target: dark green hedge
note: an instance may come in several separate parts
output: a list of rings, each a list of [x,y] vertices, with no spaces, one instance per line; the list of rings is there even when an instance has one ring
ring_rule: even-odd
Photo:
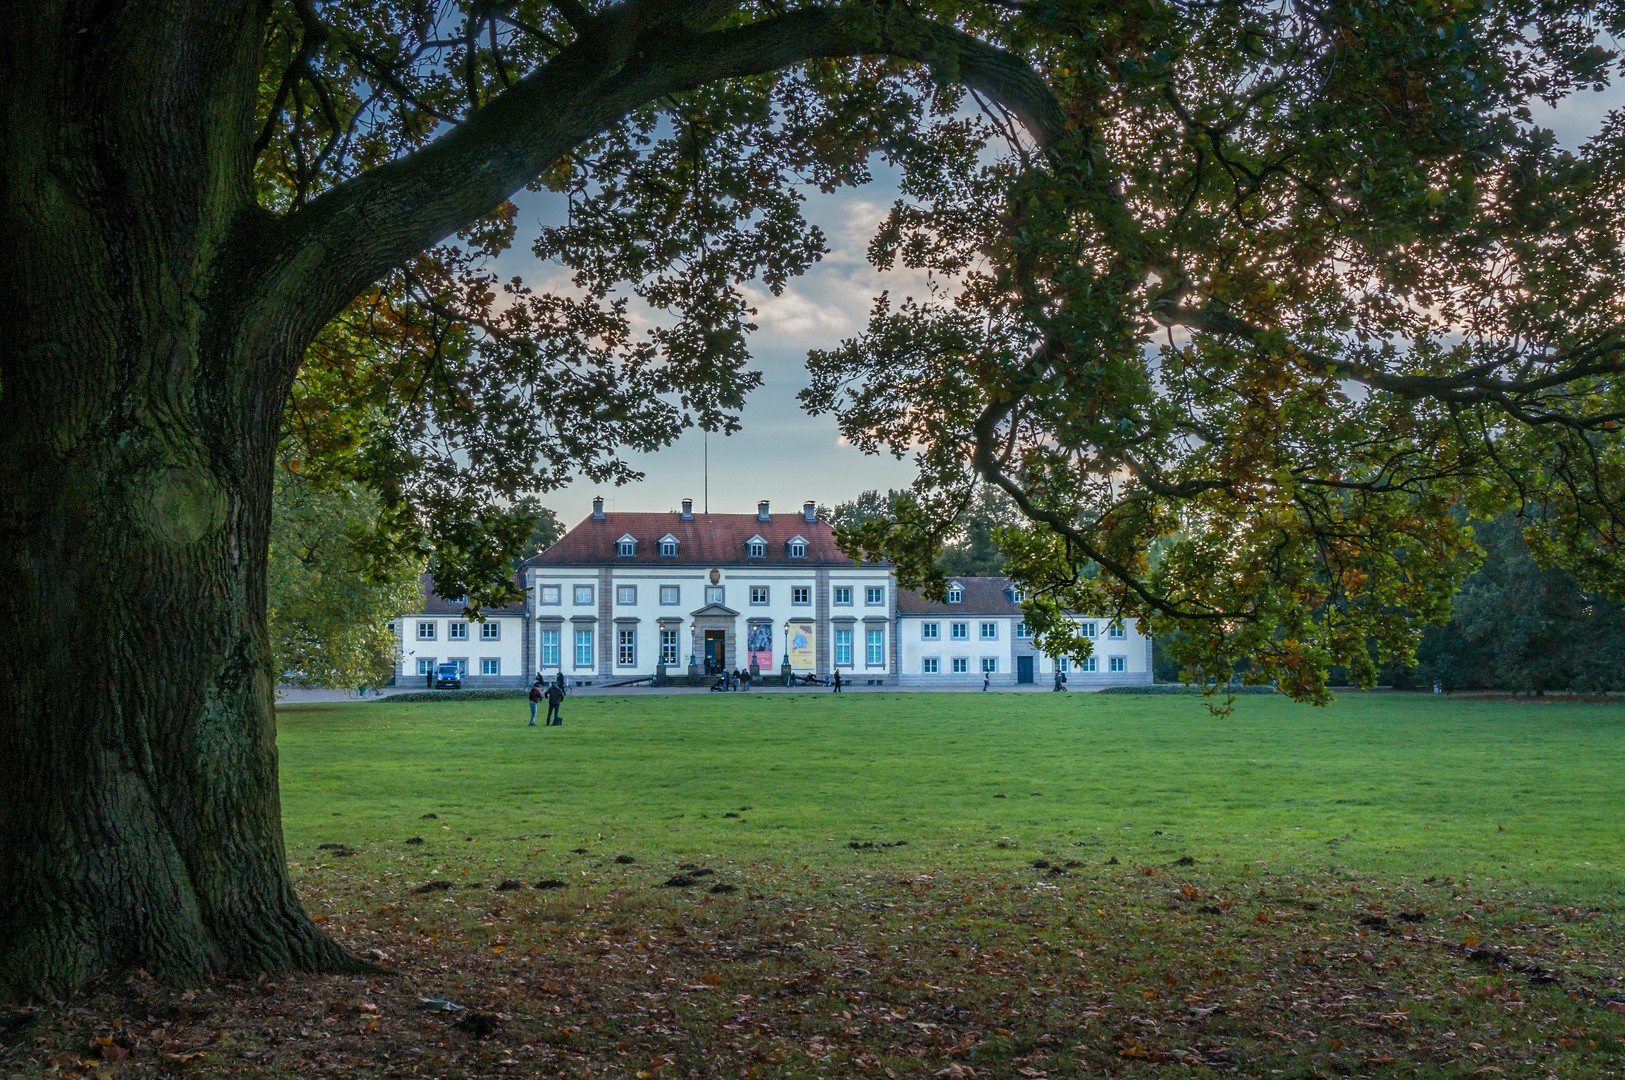
[[[1153,684],[1151,685],[1131,685],[1108,687],[1097,692],[1103,694],[1140,695],[1197,694],[1203,693],[1199,686],[1184,684]],[[1236,686],[1222,689],[1218,692],[1240,695],[1263,694],[1274,694],[1279,692],[1272,686]]]
[[[391,695],[383,699],[389,702],[426,702],[456,700],[527,700],[529,692],[529,687],[510,687],[508,688],[452,690],[425,691]]]

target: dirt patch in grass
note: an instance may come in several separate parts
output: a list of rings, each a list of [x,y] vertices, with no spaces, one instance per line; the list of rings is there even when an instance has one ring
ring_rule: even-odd
[[[1085,1076],[1484,1077],[1606,1076],[1625,1072],[1625,948],[1611,912],[1535,905],[1450,882],[1357,881],[1309,875],[1243,881],[1194,867],[1093,870],[1055,882],[1035,871],[921,873],[868,866],[835,875],[759,867],[735,894],[660,888],[495,891],[496,881],[378,903],[325,891],[341,909],[323,922],[338,939],[399,971],[396,977],[327,976],[216,984],[183,994],[135,977],[74,1005],[0,1017],[0,1072],[68,1076],[380,1076],[851,1077],[1037,1078]]]

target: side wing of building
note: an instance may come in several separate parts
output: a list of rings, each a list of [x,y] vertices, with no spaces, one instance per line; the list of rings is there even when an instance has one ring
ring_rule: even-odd
[[[417,611],[400,616],[395,625],[399,649],[394,685],[427,687],[438,664],[457,663],[465,688],[490,688],[529,685],[525,655],[528,620],[524,601],[495,610],[481,612],[484,621],[467,618],[462,598],[445,598],[436,593],[432,579],[424,574],[422,601]]]
[[[1094,653],[1086,659],[1053,661],[1040,651],[1023,618],[1019,593],[1011,581],[1003,577],[962,577],[950,581],[946,601],[930,601],[910,590],[898,590],[896,639],[898,643],[897,679],[900,685],[953,689],[978,689],[982,686],[1053,685],[1058,665],[1071,689],[1152,683],[1151,642],[1134,619],[1120,624],[1099,616],[1073,616],[1082,634],[1093,641]]]

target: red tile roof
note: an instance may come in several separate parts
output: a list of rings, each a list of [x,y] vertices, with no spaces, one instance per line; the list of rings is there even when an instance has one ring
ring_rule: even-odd
[[[697,514],[685,521],[676,513],[606,512],[602,519],[586,517],[549,548],[526,561],[525,566],[636,565],[688,565],[853,566],[855,561],[837,548],[832,527],[823,521],[806,521],[799,513],[777,516],[764,523],[754,514]],[[757,535],[767,544],[765,558],[748,558],[746,544]],[[626,534],[637,540],[634,556],[617,556],[617,541]],[[798,536],[807,542],[806,558],[790,558],[787,542]],[[669,534],[678,541],[676,557],[661,557],[658,542]]]
[[[462,600],[452,600],[442,597],[434,591],[434,583],[431,575],[426,573],[421,576],[421,585],[424,596],[422,605],[412,614],[461,616],[465,610]],[[524,600],[519,600],[502,607],[487,609],[484,614],[523,614],[525,610]],[[523,590],[523,584],[518,575],[514,575],[515,586]]]
[[[1010,599],[1011,580],[1003,576],[949,578],[950,583],[957,582],[962,586],[962,602],[957,604],[929,601],[916,592],[901,588],[897,589],[897,610],[901,614],[976,615],[991,615],[1017,617],[1021,615],[1021,606]]]

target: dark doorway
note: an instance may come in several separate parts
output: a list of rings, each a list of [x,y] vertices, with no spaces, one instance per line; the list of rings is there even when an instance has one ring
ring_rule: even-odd
[[[704,652],[707,675],[718,675],[725,669],[725,651],[726,635],[725,631],[706,631],[704,639]]]
[[[1034,680],[1034,657],[1030,655],[1017,657],[1017,684],[1032,684]]]

